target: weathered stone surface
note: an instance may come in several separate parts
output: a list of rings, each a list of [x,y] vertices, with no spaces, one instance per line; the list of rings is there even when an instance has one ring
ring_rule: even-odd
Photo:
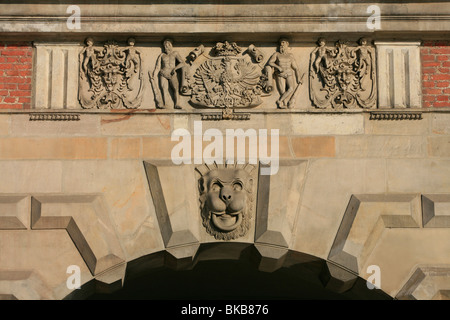
[[[141,152],[142,146],[142,138],[112,138],[111,141],[109,159],[136,159],[141,158],[142,150]]]
[[[81,284],[87,282],[93,278],[83,259],[74,245],[68,233],[64,230],[34,230],[30,231],[14,230],[9,230],[0,232],[0,263],[2,276],[0,276],[6,282],[0,281],[0,293],[12,293],[19,299],[62,299],[73,290],[68,289],[66,283],[70,273],[67,273],[67,268],[71,265],[79,266],[80,272]],[[4,274],[3,271],[17,271],[20,275],[8,274]],[[23,272],[32,271],[34,275],[27,276]]]
[[[343,135],[364,134],[364,115],[360,114],[291,114],[292,128],[292,133],[296,135]]]
[[[0,170],[2,173],[2,184],[0,184],[0,192],[8,194],[15,193],[27,194],[32,193],[61,192],[62,190],[61,182],[62,176],[62,163],[59,161],[0,161]]]
[[[450,161],[445,160],[419,159],[387,159],[387,175],[386,179],[387,187],[387,191],[393,193],[404,192],[411,193],[450,193],[450,186],[448,178],[450,175]]]
[[[7,136],[10,132],[10,115],[6,114],[1,114],[0,117],[0,135],[3,136]]]
[[[127,261],[164,249],[159,229],[154,207],[146,178],[144,166],[142,161],[128,160],[118,161],[64,161],[62,182],[64,193],[71,194],[84,194],[89,193],[102,194],[104,201],[125,251]]]
[[[438,114],[434,114],[430,115],[431,121],[431,130],[433,134],[438,134],[449,135],[450,133],[450,114],[442,113],[436,113]]]
[[[149,136],[150,135],[170,135],[171,131],[171,124],[170,117],[166,115],[127,114],[110,114],[110,115],[101,115],[101,133],[108,136],[141,135]]]
[[[107,139],[94,137],[87,138],[83,137],[71,138],[0,138],[0,159],[87,159],[106,159],[107,155]]]
[[[171,154],[173,147],[179,143],[178,141],[171,141],[171,137],[143,137],[142,140],[143,147],[142,152],[142,157],[145,159],[171,159]],[[192,149],[193,151],[193,143],[191,143]]]
[[[312,158],[331,157],[335,157],[335,137],[330,136],[318,137],[301,137],[291,136],[290,139],[293,152],[296,158]]]
[[[426,157],[426,142],[425,137],[419,136],[338,136],[336,139],[337,148],[336,155],[343,158],[388,158],[396,157],[415,158]]]
[[[385,174],[385,160],[352,160],[319,159],[309,162],[298,220],[296,226],[295,239],[292,249],[326,259],[348,204],[351,195],[359,193],[384,193],[386,187]],[[332,232],[324,232],[324,230],[335,230]]]
[[[291,120],[294,115],[292,114],[277,112],[276,115],[272,114],[265,114],[265,127],[268,131],[269,135],[271,129],[275,129],[279,130],[280,137],[283,136],[287,136],[291,134],[303,134],[295,131],[295,122]]]
[[[430,157],[435,157],[446,158],[450,157],[450,137],[448,136],[430,136],[432,137],[428,137],[428,153]]]

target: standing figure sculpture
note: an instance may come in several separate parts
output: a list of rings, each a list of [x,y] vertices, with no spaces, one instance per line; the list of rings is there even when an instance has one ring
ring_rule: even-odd
[[[177,72],[178,69],[183,68],[185,64],[178,52],[173,50],[173,41],[170,39],[166,39],[163,43],[164,50],[157,59],[154,71],[150,78],[153,87],[158,108],[167,108],[168,104],[168,100],[170,96],[169,84],[172,90],[174,106],[175,109],[181,109],[179,104],[180,88]],[[157,74],[159,77],[159,81],[164,101],[163,102],[159,93],[159,89],[154,81]],[[181,77],[184,78],[184,71]]]
[[[295,95],[302,82],[299,69],[292,53],[289,52],[289,43],[287,39],[281,38],[279,41],[279,52],[274,53],[269,60],[267,66],[273,68],[275,74],[277,86],[280,94],[280,98],[277,101],[278,108],[291,108],[295,102]],[[266,72],[270,73],[269,79],[271,77],[272,69],[268,71],[266,67]]]

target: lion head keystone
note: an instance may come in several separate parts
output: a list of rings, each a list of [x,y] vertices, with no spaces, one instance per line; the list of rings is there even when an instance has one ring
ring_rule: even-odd
[[[212,165],[205,164],[195,168],[200,175],[199,182],[200,201],[202,221],[207,233],[213,236],[218,240],[232,240],[246,235],[250,227],[250,223],[252,216],[253,188],[254,181],[253,172],[256,166],[247,164],[245,165],[218,165],[215,163]]]

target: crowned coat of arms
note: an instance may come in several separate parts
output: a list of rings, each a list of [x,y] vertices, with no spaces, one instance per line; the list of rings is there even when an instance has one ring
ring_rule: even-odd
[[[262,102],[261,98],[262,90],[262,69],[257,63],[253,63],[250,57],[242,55],[243,50],[233,42],[233,43],[226,42],[219,42],[214,46],[208,59],[199,65],[192,77],[190,83],[190,90],[185,93],[191,95],[191,102],[194,106],[210,108],[249,108],[259,106]]]

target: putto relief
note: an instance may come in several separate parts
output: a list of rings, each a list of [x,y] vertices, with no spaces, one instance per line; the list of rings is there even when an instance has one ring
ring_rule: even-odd
[[[95,47],[94,42],[92,38],[87,38],[85,46],[79,55],[79,101],[82,108],[117,109],[125,108],[132,109],[139,107],[142,100],[143,84],[141,52],[133,46],[136,44],[134,38],[128,39],[128,46],[120,47],[115,41],[109,41],[101,47]]]
[[[375,53],[374,49],[368,45],[367,39],[363,38],[359,40],[359,45],[355,47],[350,47],[346,41],[338,41],[333,48],[326,45],[326,41],[322,38],[318,40],[318,46],[311,52],[309,73],[310,77],[310,98],[314,106],[318,108],[332,108],[336,109],[349,108],[373,108],[376,104],[376,76]]]
[[[255,196],[254,192],[255,188],[254,184],[256,179],[255,175],[257,171],[255,165],[218,165],[214,163],[210,165],[204,164],[195,169],[200,175],[199,181],[200,208],[202,223],[205,228],[207,233],[218,240],[233,240],[245,236],[249,231],[252,219],[253,203]]]

